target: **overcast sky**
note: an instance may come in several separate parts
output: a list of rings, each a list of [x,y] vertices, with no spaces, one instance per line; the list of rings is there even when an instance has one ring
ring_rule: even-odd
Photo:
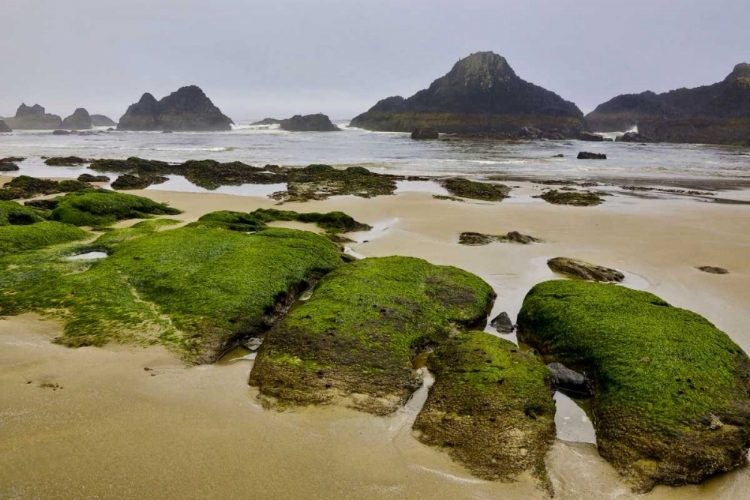
[[[0,0],[0,116],[13,115],[20,102],[37,103],[64,117],[80,106],[116,119],[147,90],[158,99],[183,85],[198,84],[224,112],[237,121],[268,116],[285,117],[297,113],[325,112],[335,119],[352,117],[389,95],[409,96],[449,70],[458,59],[476,51],[491,50],[504,56],[519,76],[575,102],[585,112],[616,95],[646,90],[663,91],[712,83],[724,78],[737,62],[750,61],[750,0],[513,0],[163,0]]]

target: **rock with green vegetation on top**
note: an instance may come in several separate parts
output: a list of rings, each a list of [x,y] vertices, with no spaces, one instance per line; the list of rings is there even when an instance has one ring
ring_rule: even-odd
[[[111,225],[120,220],[143,218],[148,218],[155,215],[174,215],[182,212],[179,210],[143,197],[105,190],[96,190],[77,193],[71,193],[59,199],[56,207],[52,212],[50,219],[78,226],[102,227]]]
[[[315,165],[300,168],[290,169],[288,175],[288,182],[287,191],[276,193],[272,196],[281,202],[294,201],[323,200],[335,195],[353,195],[366,198],[382,195],[389,195],[394,194],[396,187],[396,181],[400,177],[378,174],[361,167],[349,167],[345,169],[337,169],[328,165]]]
[[[74,226],[57,222],[44,221],[26,225],[0,225],[0,257],[21,252],[85,239],[91,237],[91,234]]]
[[[540,283],[527,294],[518,318],[519,339],[538,350],[546,362],[555,361],[591,377],[594,397],[592,403],[598,448],[601,455],[632,482],[636,490],[645,492],[659,484],[673,486],[700,482],[715,474],[736,469],[746,463],[750,437],[750,361],[745,353],[725,334],[704,318],[692,312],[673,307],[653,294],[608,284],[563,280]]]
[[[549,268],[555,272],[576,278],[593,281],[604,282],[622,282],[625,277],[623,273],[616,270],[582,261],[565,257],[560,257],[549,259],[547,263]]]
[[[472,181],[462,178],[450,178],[439,181],[441,185],[448,190],[451,195],[466,198],[487,201],[501,201],[508,197],[511,189],[507,186],[500,184],[485,183]]]
[[[78,166],[83,165],[91,161],[80,157],[72,156],[68,157],[50,157],[45,160],[45,164],[49,166]]]
[[[13,225],[27,225],[36,223],[44,220],[40,212],[30,207],[24,206],[12,201],[0,201],[0,226]]]
[[[464,232],[459,235],[459,244],[470,246],[481,246],[490,244],[496,242],[506,242],[524,244],[524,245],[543,242],[541,240],[531,236],[522,234],[516,231],[512,231],[504,235],[491,235],[473,232]]]
[[[341,267],[322,280],[308,301],[293,310],[267,334],[250,376],[250,384],[258,387],[264,403],[277,408],[298,405],[340,403],[357,409],[381,415],[396,411],[422,382],[412,368],[412,357],[421,350],[445,340],[457,330],[484,324],[495,296],[491,287],[477,276],[453,267],[433,265],[423,260],[409,257],[366,258]]]
[[[258,209],[250,213],[227,211],[220,211],[207,213],[190,226],[219,227],[232,230],[248,232],[261,230],[266,228],[268,223],[276,221],[293,221],[316,224],[330,234],[370,230],[371,226],[358,222],[348,215],[342,212],[316,213],[302,213],[291,211],[285,211],[273,209]]]
[[[128,229],[109,230],[95,242],[87,245],[65,245],[0,259],[0,315],[14,315],[32,311],[61,317],[65,331],[57,341],[67,346],[102,345],[109,343],[162,344],[178,352],[187,362],[208,363],[216,360],[224,350],[245,337],[256,337],[268,329],[297,295],[321,276],[343,264],[338,247],[324,236],[305,231],[269,229],[250,235],[220,229],[194,228],[161,229],[172,221],[149,220]],[[95,261],[70,261],[67,256],[93,250],[106,251],[109,257]]]
[[[603,198],[596,193],[588,192],[566,192],[555,190],[550,190],[537,197],[551,204],[577,206],[596,206],[604,202]]]
[[[552,398],[551,378],[545,366],[532,353],[520,351],[516,345],[486,333],[473,331],[456,335],[439,347],[429,358],[428,366],[436,379],[425,404],[414,425],[420,440],[426,444],[444,448],[453,458],[462,463],[476,476],[490,480],[512,481],[528,470],[546,486],[550,487],[545,468],[545,455],[555,438],[555,404]]]
[[[31,198],[36,196],[63,193],[67,193],[83,191],[93,189],[90,184],[76,180],[69,180],[57,181],[21,175],[4,184],[2,189],[0,189],[0,200],[7,200]]]

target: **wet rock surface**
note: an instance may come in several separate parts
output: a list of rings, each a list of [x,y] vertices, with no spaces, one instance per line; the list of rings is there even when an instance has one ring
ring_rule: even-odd
[[[110,177],[103,175],[93,175],[84,173],[79,176],[77,180],[90,183],[94,182],[103,183],[110,182]]]
[[[580,207],[595,206],[605,202],[599,194],[586,191],[581,192],[575,191],[550,190],[537,197],[551,204],[576,206]]]
[[[606,154],[587,152],[579,152],[577,159],[582,160],[580,159],[593,160],[606,160],[607,158]]]
[[[481,246],[490,244],[496,242],[505,242],[523,244],[530,244],[543,242],[542,240],[513,231],[503,235],[491,235],[473,232],[464,232],[459,235],[459,244],[470,246]]]
[[[624,275],[619,271],[579,260],[562,257],[547,260],[547,265],[552,271],[585,280],[604,282],[620,282],[624,280]]]
[[[590,397],[592,394],[590,381],[585,376],[566,367],[560,363],[548,363],[547,368],[552,375],[555,387],[568,395],[575,397]]]
[[[491,320],[490,324],[498,333],[505,334],[509,334],[513,332],[515,328],[507,312],[503,312]]]
[[[705,273],[722,275],[729,274],[729,271],[725,269],[720,267],[710,266],[701,266],[697,268]]]
[[[499,184],[477,182],[462,178],[448,178],[440,181],[441,186],[448,190],[451,195],[464,198],[486,201],[501,201],[509,196],[511,188],[505,185]]]
[[[113,181],[111,185],[112,188],[118,190],[140,190],[145,189],[149,186],[166,182],[168,179],[167,177],[151,175],[139,176],[128,174],[123,174]]]

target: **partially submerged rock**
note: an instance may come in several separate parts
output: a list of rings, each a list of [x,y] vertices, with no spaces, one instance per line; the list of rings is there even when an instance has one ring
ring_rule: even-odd
[[[730,272],[729,271],[725,269],[720,267],[710,266],[701,266],[697,268],[704,272],[712,274],[717,274],[722,275],[727,274]]]
[[[8,126],[15,130],[52,130],[61,128],[62,120],[59,116],[46,113],[45,108],[37,104],[32,106],[28,106],[22,103],[19,107],[14,118],[6,118],[5,120]]]
[[[509,334],[513,332],[515,328],[507,312],[503,312],[491,320],[490,324],[498,333],[505,334]]]
[[[733,470],[745,464],[750,443],[750,359],[728,336],[702,317],[689,311],[673,307],[650,293],[599,283],[557,280],[538,284],[527,295],[518,319],[519,339],[538,350],[546,361],[555,361],[591,376],[594,396],[592,404],[599,453],[632,482],[637,491],[645,492],[659,484],[674,486],[700,482],[718,473]]]
[[[434,140],[439,138],[439,133],[437,130],[428,128],[415,128],[411,133],[411,139],[418,140]]]
[[[90,116],[92,126],[99,127],[114,127],[118,124],[108,117],[104,115],[94,114]]]
[[[259,388],[262,399],[268,404],[282,408],[291,405],[330,404],[336,402],[379,415],[391,413],[403,404],[421,382],[410,364],[414,353],[444,340],[455,330],[484,323],[495,295],[491,287],[479,278],[457,268],[433,265],[423,260],[405,257],[360,259],[336,270],[321,280],[310,299],[292,311],[267,334],[250,375],[250,384]]]
[[[593,133],[586,131],[581,131],[577,138],[582,141],[596,142],[600,142],[604,141],[604,137],[598,134]]]
[[[291,118],[280,121],[280,127],[282,130],[299,132],[306,131],[317,131],[322,132],[339,131],[340,129],[332,123],[328,116],[321,113],[308,115],[296,115]]]
[[[590,380],[584,375],[568,368],[560,363],[555,362],[547,364],[547,368],[553,377],[555,388],[566,394],[576,397],[590,397],[592,394]]]
[[[93,187],[87,183],[76,180],[69,180],[57,181],[21,175],[13,178],[12,180],[6,183],[0,191],[0,199],[6,200],[31,198],[36,196],[63,193],[68,193],[88,190]]]
[[[548,266],[552,271],[585,280],[604,282],[620,282],[624,280],[624,275],[619,271],[601,266],[595,265],[584,261],[562,257],[558,257],[547,261]]]
[[[582,159],[604,160],[608,159],[607,158],[606,154],[587,152],[579,152],[577,159],[581,160]]]
[[[599,194],[587,191],[582,192],[576,191],[568,191],[564,192],[556,190],[551,190],[544,193],[538,197],[551,204],[577,206],[595,206],[605,202]]]
[[[508,197],[511,189],[507,185],[478,182],[462,178],[448,178],[440,181],[441,185],[448,190],[451,195],[466,198],[487,201],[501,201]]]
[[[469,332],[456,335],[437,349],[428,362],[429,369],[435,374],[436,381],[414,425],[420,440],[426,444],[444,448],[453,458],[462,463],[476,476],[490,480],[513,481],[525,471],[530,471],[545,487],[550,488],[545,467],[545,455],[555,439],[555,404],[551,396],[550,377],[545,368],[532,354],[522,352],[513,344],[483,332]]]
[[[141,175],[137,176],[129,174],[124,174],[119,176],[116,180],[112,182],[111,187],[117,190],[141,190],[155,184],[160,184],[169,180],[167,177],[151,175]]]
[[[617,138],[617,142],[634,143],[651,143],[658,142],[653,139],[649,137],[639,133],[635,132],[628,132]]]
[[[45,159],[45,164],[49,166],[78,166],[86,164],[90,162],[90,160],[75,156],[71,156],[67,157],[52,157]]]

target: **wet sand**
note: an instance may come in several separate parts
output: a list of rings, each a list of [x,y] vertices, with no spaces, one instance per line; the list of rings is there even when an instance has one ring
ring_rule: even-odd
[[[245,384],[253,362],[240,361],[224,366],[183,367],[164,349],[117,346],[71,350],[49,343],[60,332],[57,324],[27,315],[0,321],[0,498],[422,498],[545,498],[529,479],[509,485],[478,481],[439,451],[420,444],[409,433],[418,403],[387,419],[336,408],[313,409],[282,413],[264,411],[254,402],[254,390]],[[552,206],[531,197],[541,188],[523,182],[512,199],[499,203],[435,201],[429,193],[407,193],[370,199],[342,197],[320,202],[283,205],[284,209],[304,211],[342,210],[376,229],[354,236],[353,251],[366,256],[409,255],[464,268],[486,279],[499,295],[493,313],[507,311],[514,320],[525,294],[535,283],[556,277],[546,267],[546,259],[559,256],[575,257],[626,271],[626,286],[653,291],[674,305],[693,310],[707,317],[750,353],[750,331],[746,330],[750,300],[750,206],[705,203],[690,199],[648,200],[622,196],[608,197],[604,205],[588,208]],[[558,498],[635,498],[591,444],[558,441],[548,457],[548,467]],[[250,211],[275,205],[271,199],[225,195],[151,191],[135,192],[184,210],[179,220],[191,221],[214,209]],[[656,488],[646,499],[739,498],[750,489],[750,471],[745,469],[718,477],[698,487]],[[462,230],[499,234],[514,230],[546,240],[533,246],[498,243],[482,247],[467,247],[456,244]],[[590,440],[588,429],[567,401],[559,404],[558,424],[569,418],[562,435],[567,439]],[[699,264],[726,267],[731,274],[719,277],[697,271]],[[61,389],[39,387],[45,383],[62,385]]]

